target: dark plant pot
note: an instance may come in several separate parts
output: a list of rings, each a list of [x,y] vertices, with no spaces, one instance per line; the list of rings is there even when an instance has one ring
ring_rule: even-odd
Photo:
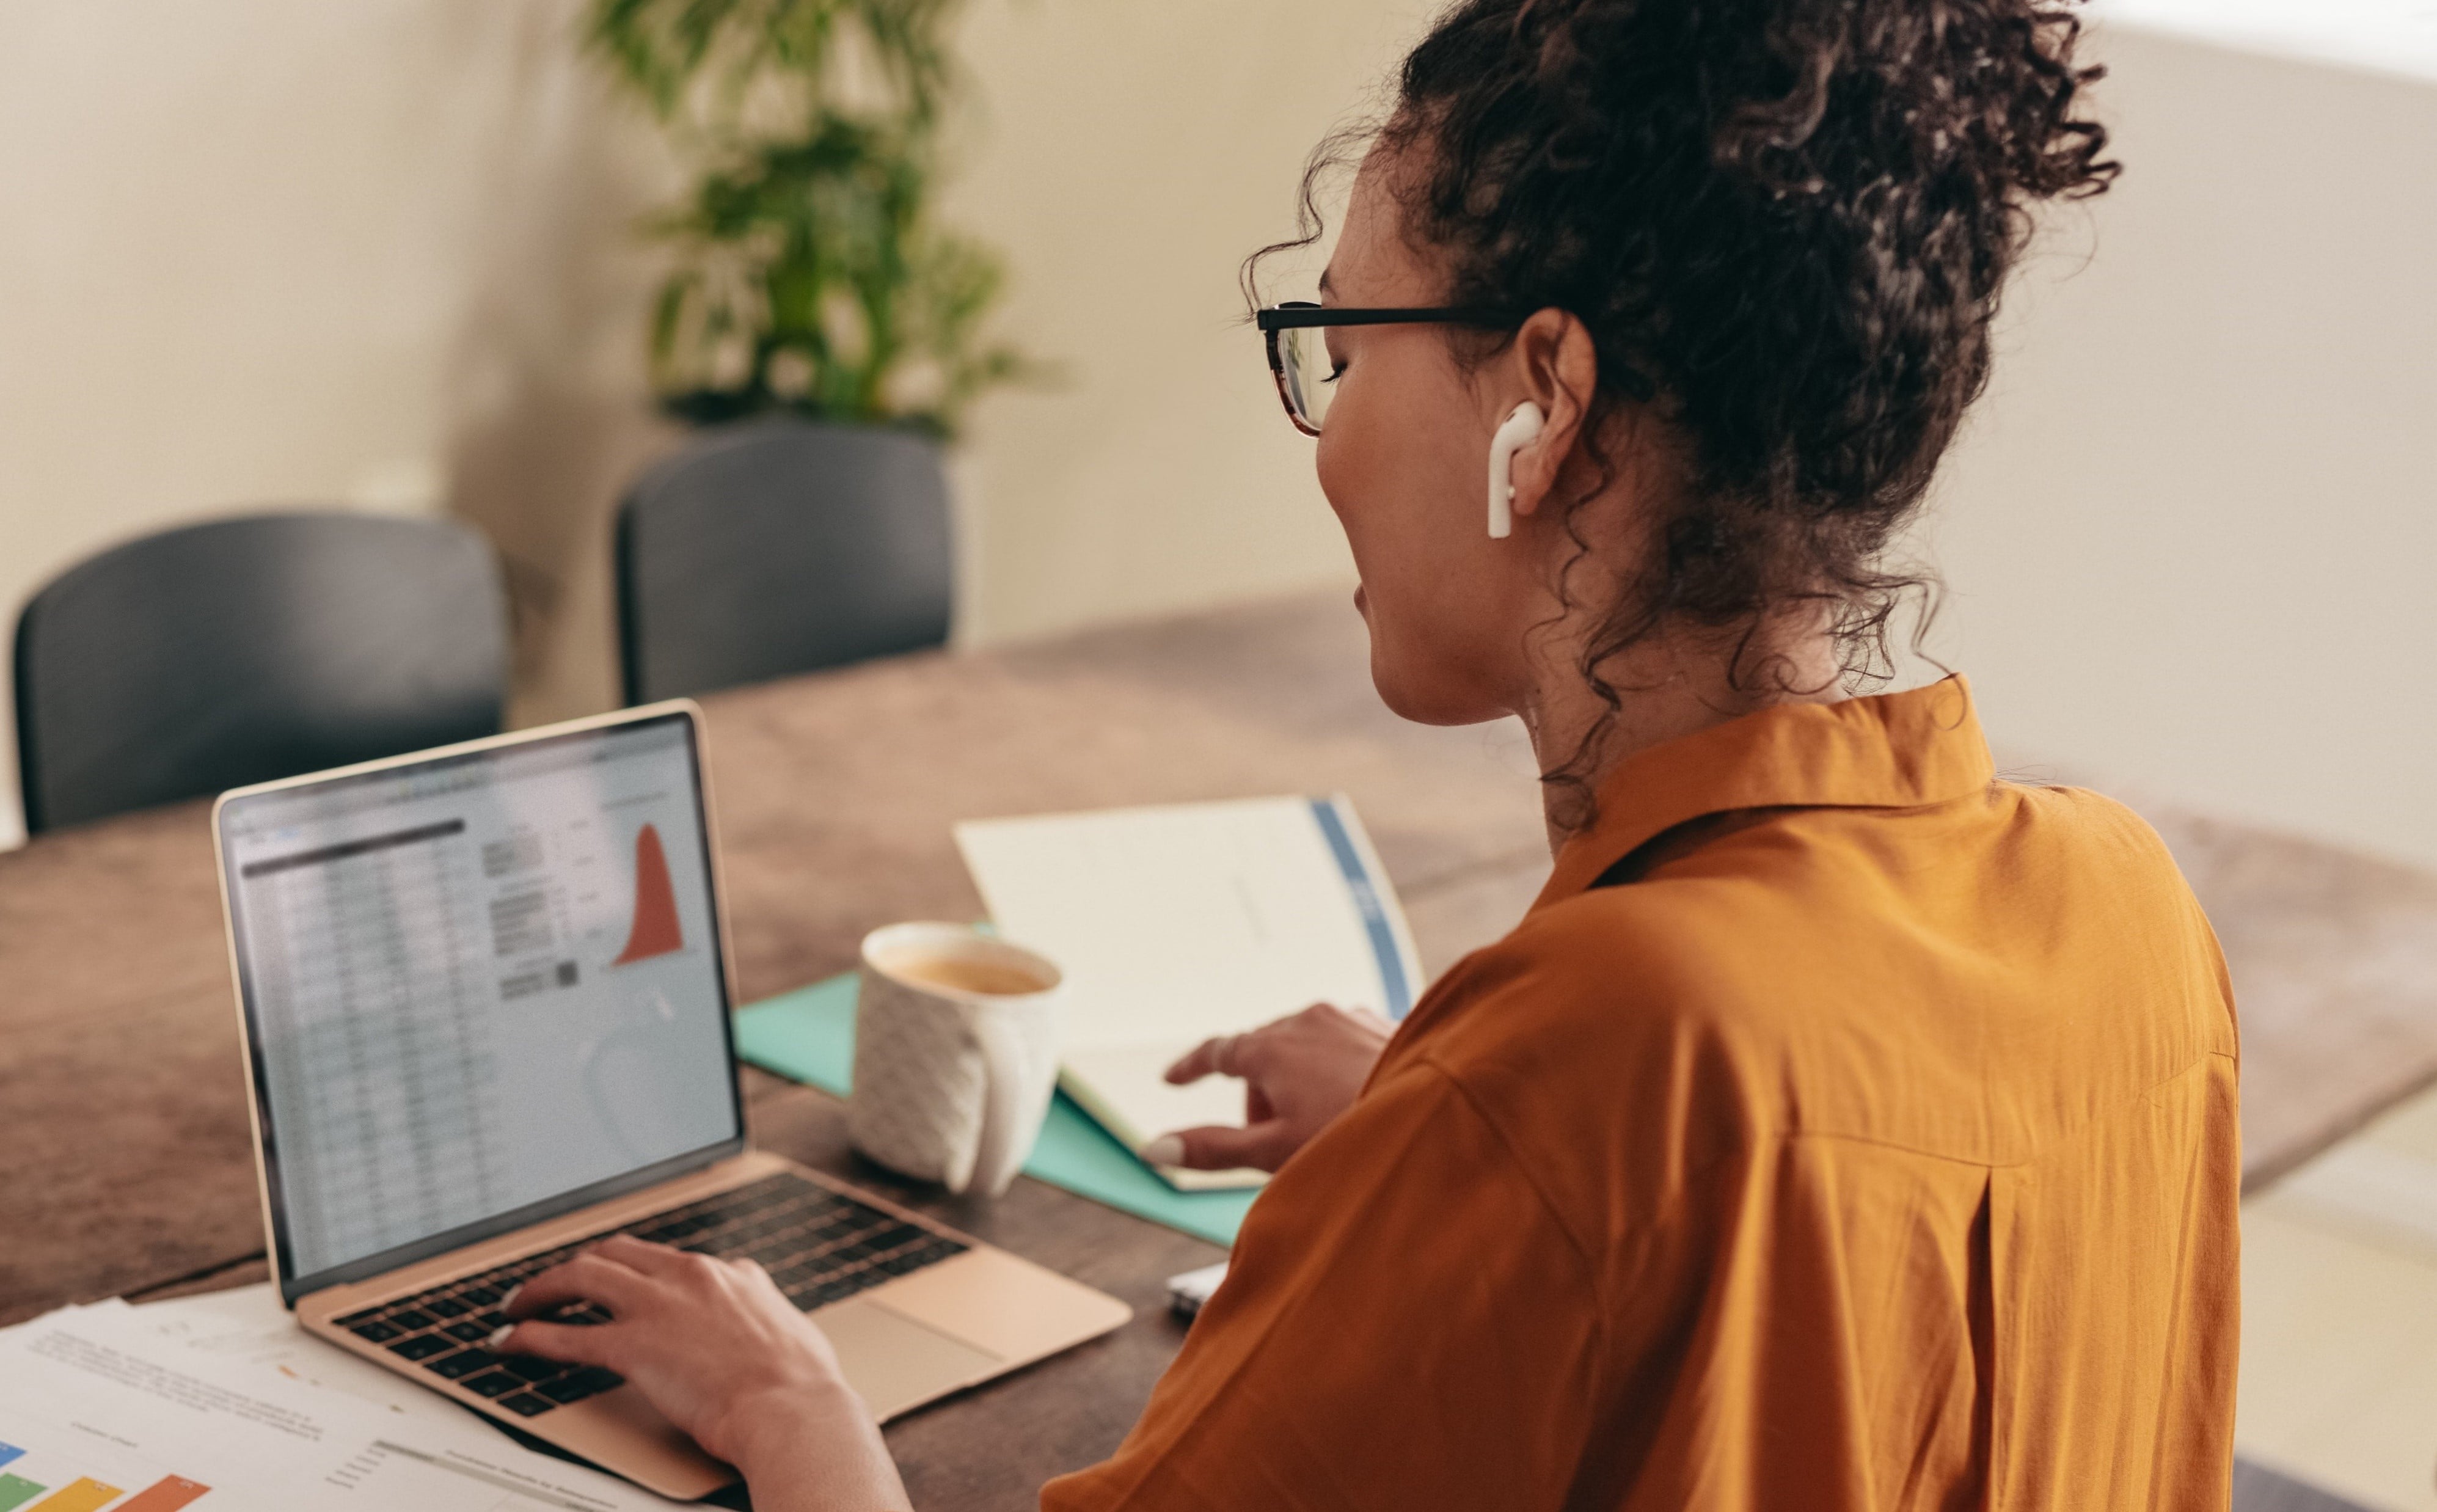
[[[638,480],[619,512],[616,564],[625,697],[632,704],[759,681],[941,644],[949,630],[954,567],[948,492],[940,443],[906,429],[816,422],[788,415],[766,415],[706,430]]]

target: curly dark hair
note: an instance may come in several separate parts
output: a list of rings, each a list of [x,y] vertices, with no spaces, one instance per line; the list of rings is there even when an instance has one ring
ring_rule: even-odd
[[[2028,239],[2036,202],[2100,193],[2117,173],[2103,128],[2076,111],[2099,68],[2076,64],[2078,19],[2040,0],[1462,0],[1407,57],[1380,142],[1414,167],[1398,191],[1409,237],[1445,260],[1448,303],[1525,312],[1556,307],[1585,323],[1601,367],[1587,435],[1622,405],[1648,404],[1677,432],[1691,476],[1584,653],[1583,670],[1614,712],[1619,699],[1602,665],[1665,625],[1692,625],[1730,638],[1729,686],[1790,674],[1761,635],[1778,610],[1809,600],[1827,608],[1849,680],[1886,677],[1885,627],[1900,598],[1926,579],[1881,570],[1884,550],[1915,507],[1990,368],[1990,332],[2005,274]],[[1274,251],[1316,240],[1315,183],[1349,145],[1339,139],[1317,153],[1305,182],[1303,237]]]

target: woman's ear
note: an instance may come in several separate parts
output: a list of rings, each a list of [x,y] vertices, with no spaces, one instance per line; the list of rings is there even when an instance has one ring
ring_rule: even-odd
[[[1513,365],[1511,385],[1501,385],[1501,419],[1518,401],[1536,403],[1546,418],[1535,439],[1515,450],[1511,465],[1512,510],[1517,517],[1532,516],[1556,488],[1565,465],[1583,437],[1589,403],[1597,383],[1597,354],[1590,334],[1579,319],[1564,310],[1548,308],[1535,312],[1519,328],[1506,357]]]

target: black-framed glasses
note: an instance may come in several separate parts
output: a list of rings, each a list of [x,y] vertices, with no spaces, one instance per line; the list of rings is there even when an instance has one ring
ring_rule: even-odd
[[[1326,307],[1311,302],[1289,302],[1257,310],[1255,324],[1265,336],[1269,365],[1290,420],[1303,434],[1319,437],[1333,391],[1336,371],[1325,347],[1324,329],[1331,326],[1412,324],[1446,324],[1495,328],[1519,324],[1519,318],[1503,311],[1464,307],[1389,308]]]

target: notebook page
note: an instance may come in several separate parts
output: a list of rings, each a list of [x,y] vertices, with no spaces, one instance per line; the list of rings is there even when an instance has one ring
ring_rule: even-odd
[[[956,827],[957,841],[995,923],[1007,938],[1043,952],[1066,972],[1067,997],[1061,1028],[1061,1062],[1069,1090],[1130,1147],[1169,1128],[1242,1119],[1241,1083],[1215,1078],[1190,1088],[1168,1087],[1158,1071],[1204,1038],[1244,1031],[1323,1000],[1400,1017],[1420,982],[1409,934],[1349,802],[1289,797],[967,822]]]

